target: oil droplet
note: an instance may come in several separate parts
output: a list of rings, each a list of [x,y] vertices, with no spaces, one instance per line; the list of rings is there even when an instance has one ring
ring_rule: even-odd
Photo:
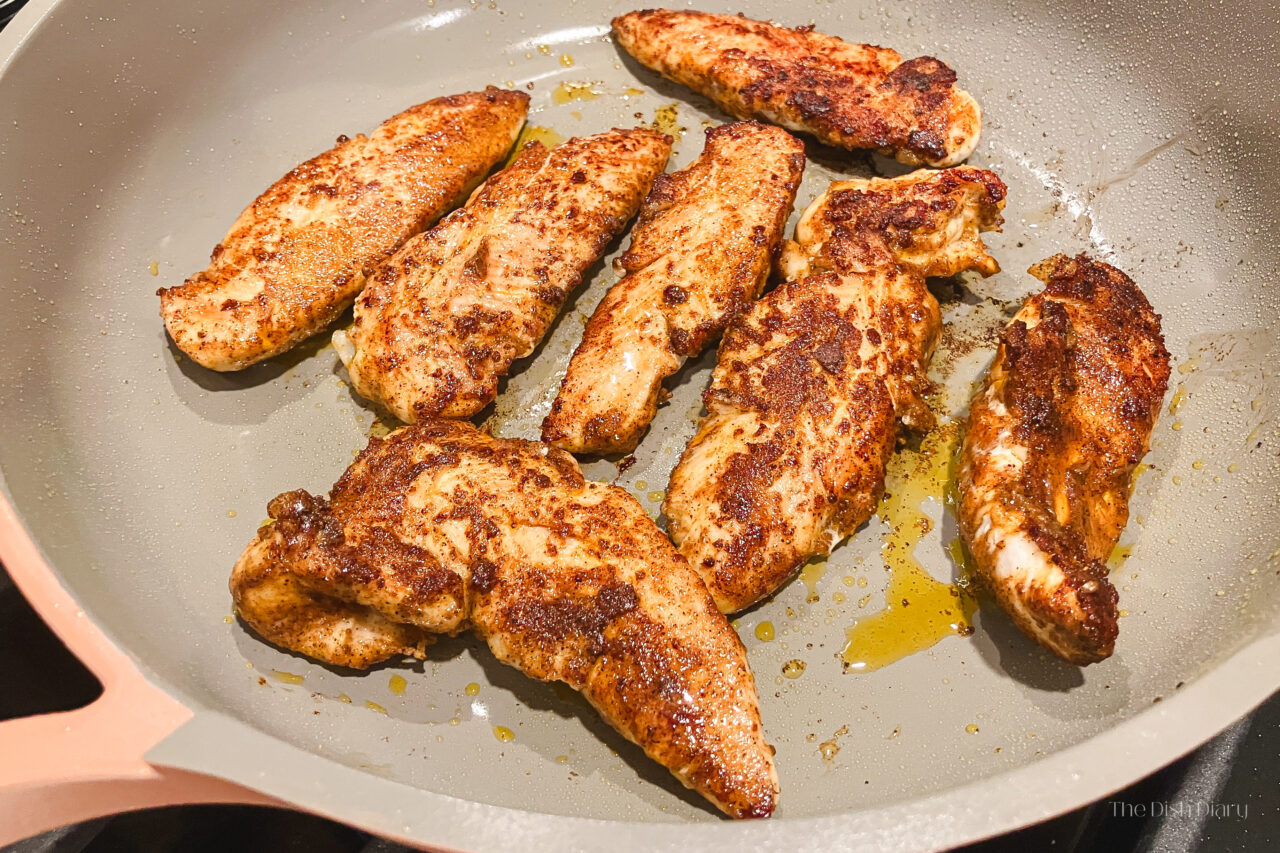
[[[562,54],[559,59],[560,64],[565,67],[572,67],[574,64],[574,60],[572,56],[568,54]]]
[[[635,486],[638,491],[645,491],[648,487],[647,481],[643,480],[635,480]]]
[[[673,103],[656,109],[654,119],[650,126],[656,130],[667,134],[678,140],[682,137],[685,129],[678,124],[678,105]]]
[[[638,88],[630,87],[623,91],[622,97],[628,98],[644,94],[644,90]]]
[[[798,659],[793,659],[786,662],[782,668],[782,673],[786,678],[793,679],[799,678],[804,672],[807,664],[802,660]]]
[[[560,105],[579,100],[591,100],[599,97],[599,92],[594,89],[592,83],[584,82],[561,82],[553,91],[551,96],[553,103]]]
[[[846,598],[845,594],[841,592],[837,592],[832,595],[832,601],[837,604],[841,604],[845,602]]]
[[[1118,613],[1119,617],[1123,618],[1129,616],[1129,611],[1126,609],[1121,609]]]
[[[971,723],[965,726],[965,730],[967,733],[974,734],[979,732],[979,727],[975,724]]]
[[[1179,475],[1173,475],[1172,481],[1175,486],[1180,486],[1183,482],[1183,478]]]
[[[769,621],[763,621],[757,625],[754,632],[757,639],[763,642],[771,642],[775,637],[775,629],[773,623]]]
[[[350,696],[344,693],[340,693],[337,697],[338,701],[343,702],[341,703],[351,704],[352,700]]]
[[[1205,464],[1203,460],[1197,460],[1192,463],[1193,469],[1200,470],[1204,468]]]
[[[826,558],[815,558],[806,563],[802,569],[799,576],[807,590],[806,603],[815,603],[819,601],[820,597],[817,590],[817,585],[826,572],[827,567]]]
[[[151,276],[158,276],[158,261],[151,261],[148,267],[148,271]]]
[[[560,764],[567,764],[569,759],[567,755],[558,755],[555,759],[556,762]]]
[[[851,587],[854,585],[855,581],[853,577],[848,575],[842,576],[842,583],[846,586]]]
[[[366,700],[365,707],[380,714],[386,715],[387,711],[383,706],[371,700]]]
[[[404,695],[407,687],[407,682],[405,678],[398,674],[393,674],[389,680],[389,688],[392,693],[396,695]]]
[[[301,684],[305,681],[305,677],[301,675],[273,669],[272,674],[275,679],[283,683],[296,685]]]
[[[448,721],[450,726],[458,726],[461,721],[459,717],[453,717]]]
[[[886,496],[880,501],[879,516],[888,527],[883,536],[881,554],[890,575],[885,607],[875,614],[858,620],[846,631],[847,642],[841,653],[847,671],[870,672],[925,649],[950,635],[969,636],[973,630],[969,623],[977,602],[968,588],[968,576],[962,573],[956,585],[936,582],[913,555],[913,550],[933,525],[921,508],[926,499],[944,501],[953,479],[950,475],[959,440],[958,424],[951,422],[941,425],[924,439],[918,451],[905,450],[891,459],[886,475]]]
[[[466,685],[463,692],[468,696],[476,696],[480,691],[480,684],[473,682]]]
[[[819,751],[823,760],[830,761],[834,759],[840,750],[839,744],[834,740],[830,740],[819,744]]]
[[[1187,394],[1183,388],[1179,386],[1172,397],[1168,409],[1169,415],[1177,415],[1184,404],[1187,398]]]
[[[1121,567],[1131,554],[1133,549],[1133,544],[1117,544],[1112,550],[1106,561],[1108,566],[1111,571],[1116,571]]]
[[[232,509],[233,510],[228,510],[226,514],[228,518],[234,518],[238,516],[236,510]]]
[[[1180,432],[1183,427],[1183,421],[1178,420],[1171,423],[1171,430]]]
[[[542,55],[550,55],[551,51],[550,45],[538,45],[537,48],[538,53]]]
[[[1128,494],[1132,498],[1138,483],[1139,479],[1150,467],[1146,462],[1136,465],[1130,477],[1129,482]]]
[[[564,141],[564,136],[551,129],[543,126],[526,124],[519,135],[511,154],[506,161],[506,165],[510,165],[516,158],[521,150],[530,142],[539,142],[549,148],[554,147]]]
[[[665,497],[665,491],[655,490],[648,493],[648,498],[651,502],[658,503],[662,502]]]
[[[1239,469],[1238,463],[1232,463],[1227,466],[1227,473],[1237,473]]]
[[[397,428],[396,424],[388,417],[378,416],[373,421],[369,429],[366,434],[368,438],[382,438],[388,435]]]
[[[507,727],[503,726],[494,726],[493,731],[495,738],[501,742],[505,743],[513,740],[515,736],[513,731]]]
[[[234,617],[229,615],[224,617],[224,622],[229,624],[233,622],[234,621]]]

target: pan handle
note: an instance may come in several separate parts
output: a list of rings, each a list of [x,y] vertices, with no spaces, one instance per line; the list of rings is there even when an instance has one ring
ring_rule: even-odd
[[[192,717],[191,710],[145,679],[134,662],[107,639],[60,583],[22,527],[4,497],[0,493],[0,559],[23,594],[68,647],[103,684],[103,693],[96,701],[81,709],[0,722],[0,847],[55,827],[113,813],[157,806],[202,803],[283,804],[260,793],[211,776],[151,765],[143,758],[148,750]]]
[[[105,815],[157,806],[202,803],[280,804],[266,796],[214,777],[151,765],[142,757],[147,749],[191,716],[189,711],[153,687],[117,683],[92,704],[76,710],[0,722],[0,847],[50,829]]]

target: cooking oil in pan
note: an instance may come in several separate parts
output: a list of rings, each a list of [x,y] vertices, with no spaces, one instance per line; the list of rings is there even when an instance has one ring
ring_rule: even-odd
[[[678,141],[687,129],[679,124],[678,105],[673,103],[655,109],[653,122],[650,124],[653,129],[671,136]]]
[[[272,669],[272,675],[276,680],[286,684],[297,685],[304,683],[305,676],[289,672]]]
[[[560,105],[579,100],[591,100],[599,97],[599,93],[591,82],[562,82],[552,92],[552,100],[554,104]]]
[[[510,165],[528,142],[537,141],[542,143],[548,148],[554,147],[566,140],[563,136],[554,130],[543,126],[526,124],[521,131],[507,161],[506,165]]]
[[[802,569],[799,576],[807,591],[806,602],[811,604],[819,601],[818,585],[825,573],[827,567],[825,558],[819,557],[808,562]]]
[[[936,581],[914,557],[913,551],[933,527],[933,521],[920,509],[927,498],[942,500],[951,479],[952,462],[959,438],[958,423],[947,423],[926,436],[918,451],[903,449],[891,459],[886,474],[886,493],[877,510],[886,528],[880,552],[890,576],[884,609],[856,622],[846,631],[847,642],[841,654],[846,672],[870,672],[930,647],[947,636],[972,634],[971,619],[977,604],[967,585],[966,573],[956,585]]]
[[[1117,544],[1110,553],[1106,561],[1108,568],[1113,572],[1120,569],[1131,554],[1133,549],[1132,544]]]

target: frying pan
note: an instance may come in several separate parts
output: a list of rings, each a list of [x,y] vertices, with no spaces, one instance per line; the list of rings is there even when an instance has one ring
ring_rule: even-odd
[[[1082,671],[1049,659],[984,602],[970,637],[954,636],[872,673],[842,673],[844,628],[883,605],[882,526],[875,520],[800,581],[740,619],[784,789],[777,817],[739,825],[719,820],[564,690],[527,680],[466,640],[442,642],[428,661],[357,673],[328,669],[265,645],[231,617],[226,575],[275,494],[294,487],[324,492],[365,441],[375,417],[346,388],[327,336],[238,375],[204,372],[167,345],[153,291],[196,270],[244,204],[297,162],[417,101],[492,84],[532,87],[531,124],[565,135],[662,118],[679,137],[673,169],[698,155],[704,125],[725,119],[706,102],[640,68],[609,43],[606,24],[626,3],[414,2],[192,3],[35,0],[0,37],[0,332],[8,367],[0,392],[0,557],[36,608],[104,683],[103,698],[81,711],[0,723],[0,842],[89,815],[168,802],[282,802],[439,850],[646,848],[935,850],[1030,823],[1104,796],[1196,747],[1280,686],[1280,459],[1276,268],[1278,19],[1266,3],[1083,2],[821,3],[790,7],[740,0],[732,9],[944,59],[986,108],[984,139],[972,161],[1000,172],[1010,188],[1006,229],[988,240],[1006,270],[994,278],[939,285],[951,334],[935,366],[943,413],[957,414],[991,353],[990,332],[1035,284],[1022,270],[1051,253],[1090,250],[1133,274],[1164,317],[1176,386],[1135,489],[1128,558],[1114,575],[1126,613],[1115,657]],[[601,264],[535,355],[521,363],[484,419],[500,435],[534,436],[589,311],[615,279]],[[637,492],[656,515],[667,474],[692,430],[713,354],[683,372],[630,470],[596,459],[585,470]],[[813,148],[798,208],[834,178],[893,169],[886,161]],[[921,504],[936,523],[913,554],[935,576],[949,581],[954,524],[936,499]],[[801,678],[781,678],[790,659],[808,663]],[[761,621],[775,624],[773,642],[754,637]]]

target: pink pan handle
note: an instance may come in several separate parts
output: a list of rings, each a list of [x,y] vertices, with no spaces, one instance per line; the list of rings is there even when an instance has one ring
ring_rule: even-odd
[[[0,722],[0,847],[59,826],[113,813],[157,806],[213,802],[282,805],[265,795],[213,777],[152,766],[143,757],[149,749],[193,716],[190,710],[146,680],[127,656],[113,646],[87,617],[55,577],[0,494],[0,559],[23,594],[72,652],[76,654],[103,684],[103,693],[94,703],[77,710]]]

